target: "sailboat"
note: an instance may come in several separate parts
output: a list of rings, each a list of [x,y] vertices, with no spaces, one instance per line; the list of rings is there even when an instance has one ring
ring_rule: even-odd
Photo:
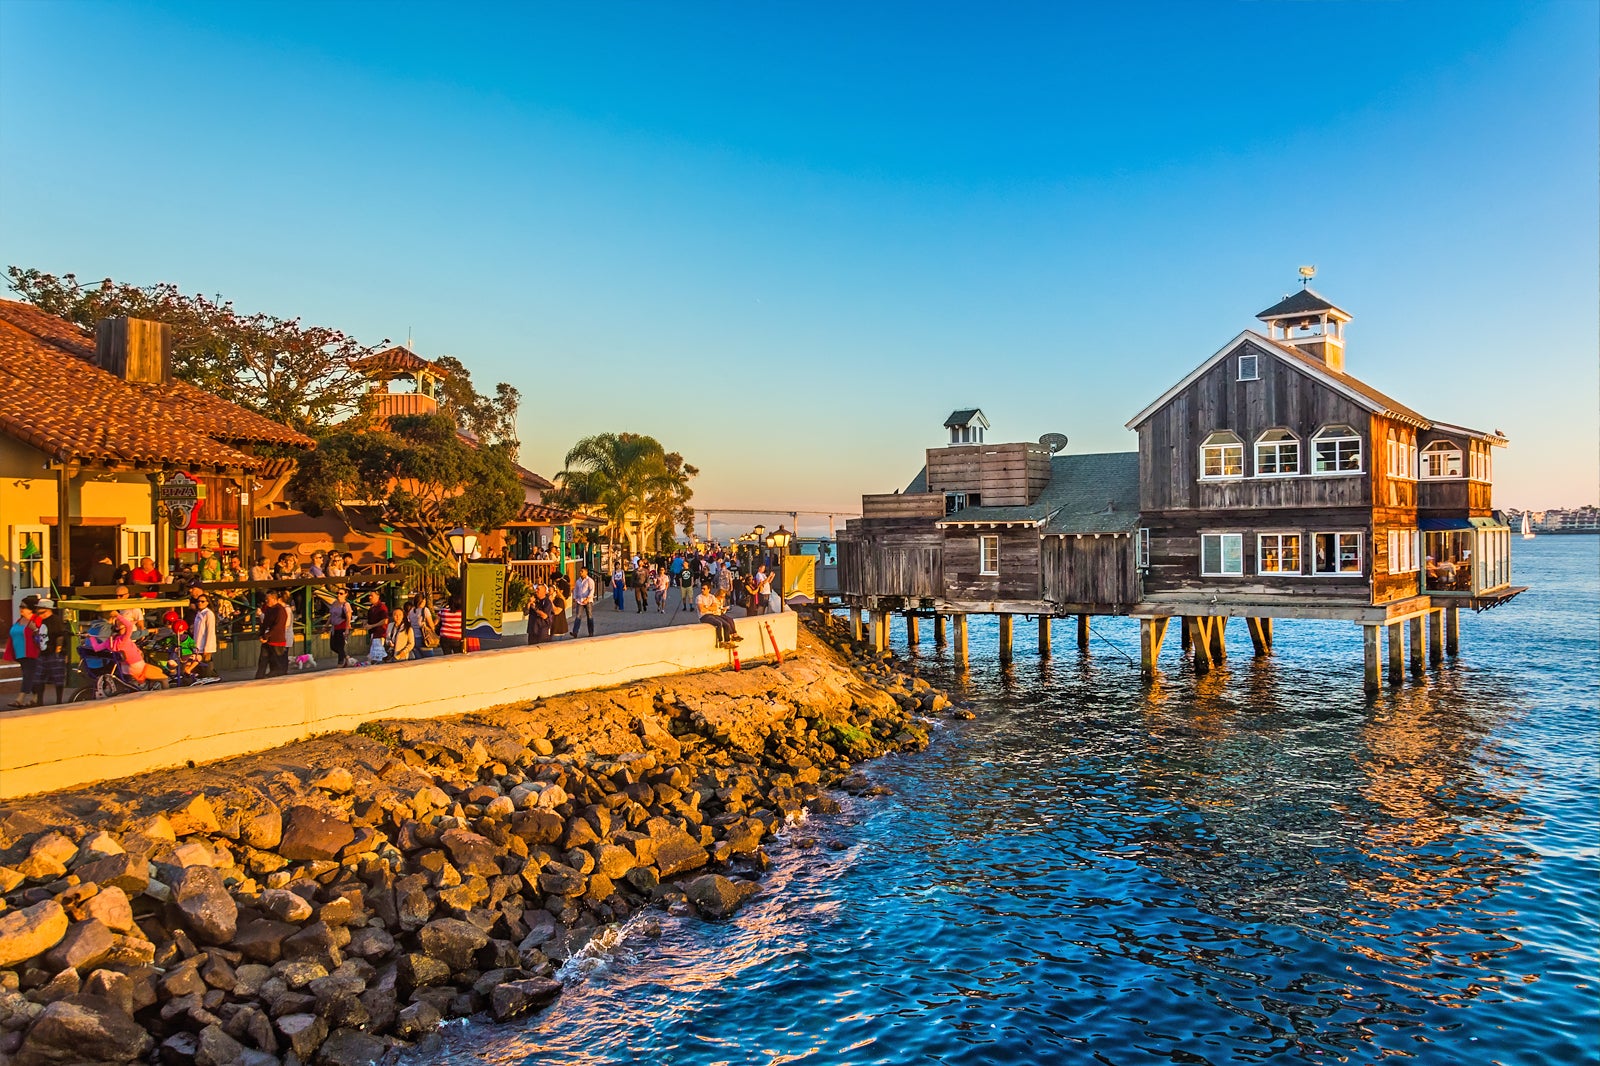
[[[1522,539],[1534,539],[1535,535],[1532,530],[1531,525],[1530,516],[1528,512],[1523,512],[1521,519],[1521,535]]]

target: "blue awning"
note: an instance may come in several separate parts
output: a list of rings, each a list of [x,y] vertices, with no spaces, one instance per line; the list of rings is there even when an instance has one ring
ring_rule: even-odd
[[[1472,522],[1466,518],[1455,518],[1422,518],[1418,520],[1418,529],[1427,532],[1452,531],[1470,531],[1475,528]]]

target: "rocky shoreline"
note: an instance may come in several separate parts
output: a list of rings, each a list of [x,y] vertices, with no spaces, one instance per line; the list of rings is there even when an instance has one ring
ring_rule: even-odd
[[[815,618],[802,627],[800,652],[783,663],[677,677],[430,722],[378,723],[255,756],[12,803],[0,815],[0,1066],[147,1061],[171,1064],[360,1064],[390,1061],[451,1018],[483,1016],[502,1022],[538,1010],[561,994],[555,969],[594,933],[647,907],[722,919],[757,891],[773,835],[801,812],[837,812],[830,790],[875,791],[854,765],[885,753],[926,747],[928,716],[951,707],[945,697]]]

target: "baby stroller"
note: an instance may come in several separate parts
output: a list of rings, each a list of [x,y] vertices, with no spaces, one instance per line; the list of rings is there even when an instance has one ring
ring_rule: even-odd
[[[182,621],[177,619],[171,626],[163,628],[143,646],[147,660],[161,667],[168,679],[167,684],[172,687],[210,684],[222,680],[214,675],[209,664],[203,662],[196,650],[195,642]]]
[[[114,649],[114,632],[109,622],[95,621],[84,626],[77,649],[80,665],[85,675],[85,684],[72,696],[72,703],[112,697],[146,690],[147,686],[136,681],[129,675],[126,661],[120,652]]]

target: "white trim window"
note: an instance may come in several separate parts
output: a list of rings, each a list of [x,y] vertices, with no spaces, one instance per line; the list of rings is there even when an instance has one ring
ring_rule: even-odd
[[[1253,353],[1248,353],[1237,356],[1237,381],[1252,381],[1259,380],[1259,356]]]
[[[155,527],[151,525],[124,525],[120,527],[119,540],[119,561],[136,568],[144,557],[155,558]]]
[[[12,569],[11,594],[13,600],[19,600],[28,594],[49,595],[51,578],[50,545],[50,531],[46,525],[19,525],[11,526],[10,555]]]
[[[981,535],[979,539],[980,559],[980,576],[998,576],[1000,571],[1000,539],[998,535]]]
[[[1419,569],[1418,554],[1418,533],[1415,529],[1399,530],[1393,529],[1388,531],[1388,573],[1393,574],[1416,573]]]
[[[1319,576],[1359,576],[1363,573],[1362,564],[1362,534],[1358,532],[1315,533],[1313,540],[1314,548],[1314,564],[1313,573]]]
[[[1149,528],[1141,528],[1137,530],[1136,551],[1136,568],[1147,570],[1150,566],[1151,537]]]
[[[1297,475],[1300,471],[1300,442],[1294,434],[1285,429],[1272,429],[1262,434],[1257,440],[1255,447],[1255,472],[1258,477],[1271,477]]]
[[[1301,535],[1297,533],[1258,534],[1258,574],[1297,575],[1302,573],[1301,554]]]
[[[1201,475],[1203,479],[1223,479],[1242,478],[1244,474],[1243,464],[1244,448],[1242,440],[1236,435],[1228,431],[1215,431],[1207,437],[1201,446]]]
[[[1202,533],[1201,538],[1201,576],[1243,576],[1243,535],[1239,533]]]
[[[1313,436],[1314,472],[1320,474],[1362,473],[1362,442],[1360,437],[1350,426],[1338,424],[1324,427]]]
[[[1414,434],[1404,430],[1389,429],[1386,441],[1386,472],[1392,478],[1412,480],[1416,478],[1417,462],[1417,447]]]
[[[1463,476],[1462,451],[1453,441],[1439,440],[1431,443],[1422,450],[1420,465],[1420,476],[1424,479],[1458,479]]]
[[[1488,483],[1492,481],[1492,455],[1491,446],[1483,444],[1473,446],[1471,456],[1471,480]]]

